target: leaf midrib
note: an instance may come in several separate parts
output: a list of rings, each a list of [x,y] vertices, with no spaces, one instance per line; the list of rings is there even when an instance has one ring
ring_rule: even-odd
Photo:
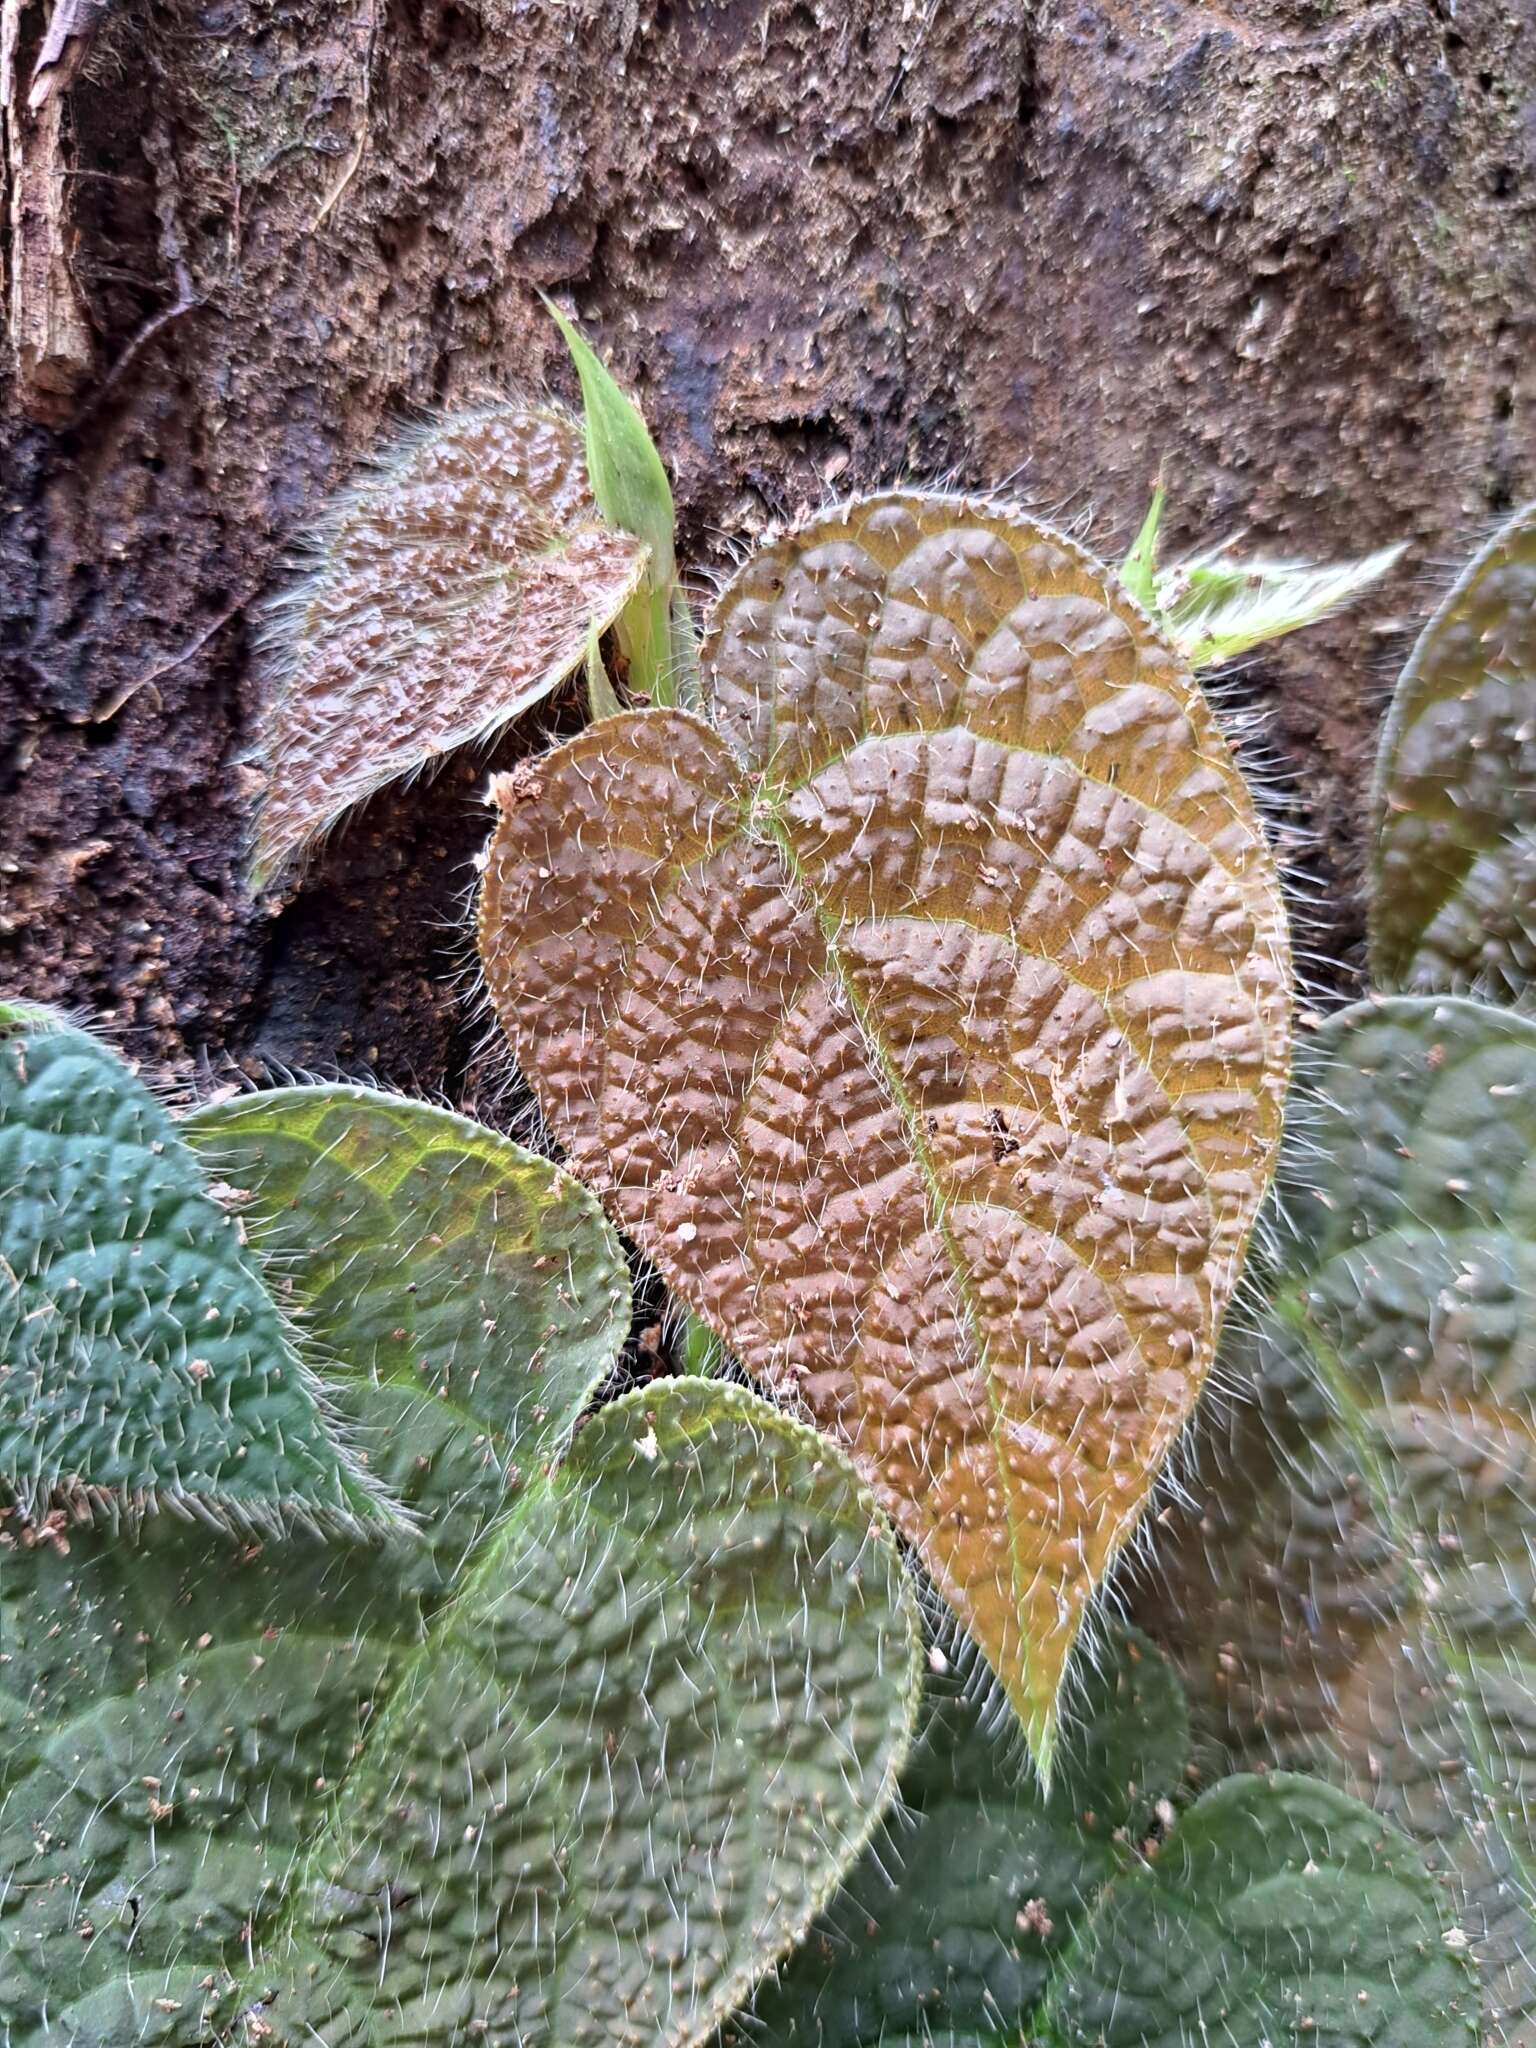
[[[839,947],[837,919],[825,908],[807,880],[779,805],[783,797],[774,791],[754,813],[766,827],[785,864],[792,886],[807,904],[824,943],[829,967],[902,1121],[932,1222],[944,1245],[968,1335],[984,1378],[991,1417],[991,1438],[1001,1484],[1008,1470],[1002,1438],[1004,1411],[981,1320],[970,1267],[949,1219],[949,1198],[937,1171],[920,1113],[857,988]],[[1011,1511],[1006,1515],[1012,1588],[1016,1605],[1021,1602],[1026,1579],[1020,1554],[1018,1518]],[[1052,1736],[1042,1731],[1038,1762],[1043,1776],[1049,1777]],[[1027,1639],[1021,1630],[1020,1655],[1027,1676],[1030,1664]]]

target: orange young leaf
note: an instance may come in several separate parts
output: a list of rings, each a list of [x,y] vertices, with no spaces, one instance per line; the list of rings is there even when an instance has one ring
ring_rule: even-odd
[[[267,879],[315,841],[348,809],[391,780],[418,771],[464,743],[489,735],[543,697],[584,660],[590,637],[607,629],[642,582],[647,554],[639,541],[602,525],[590,496],[580,424],[558,406],[503,403],[452,416],[417,434],[340,504],[313,542],[313,574],[269,614],[267,645],[273,687],[255,750],[270,778],[257,826],[254,865],[258,881]]]
[[[494,1002],[550,1123],[614,1214],[746,1365],[846,1445],[991,1662],[1048,1772],[1061,1680],[1085,1610],[1197,1399],[1280,1137],[1290,1026],[1289,942],[1276,871],[1244,782],[1186,665],[1105,569],[1060,533],[992,504],[897,492],[825,514],[752,557],[720,597],[701,654],[706,722],[676,710],[625,713],[501,779],[479,923]]]

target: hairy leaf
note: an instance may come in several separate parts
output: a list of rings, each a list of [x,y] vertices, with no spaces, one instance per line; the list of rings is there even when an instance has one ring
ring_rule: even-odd
[[[409,439],[343,500],[312,539],[313,572],[268,614],[269,699],[255,749],[270,776],[256,831],[255,870],[262,881],[304,851],[347,810],[387,782],[419,770],[458,746],[491,734],[537,701],[584,661],[591,632],[607,630],[641,584],[647,556],[641,543],[600,523],[587,481],[580,424],[553,404],[504,403],[446,417]]]
[[[407,1672],[298,1882],[268,2016],[281,2043],[495,2039],[567,2045],[693,2041],[704,2037],[807,1925],[891,1796],[906,1737],[914,1642],[901,1567],[869,1497],[816,1437],[740,1389],[680,1379],[627,1396],[597,1413],[537,1502],[490,1537],[427,1654]]]
[[[1370,920],[1375,976],[1388,987],[1421,992],[1482,992],[1508,1001],[1523,998],[1536,978],[1536,815],[1531,804],[1536,775],[1536,504],[1523,509],[1480,551],[1427,626],[1398,684],[1381,743],[1375,790],[1376,839]]]
[[[471,1438],[476,1449],[449,1493],[438,1483],[428,1489],[427,1546],[417,1564],[430,1575],[429,1551],[455,1570],[485,1517],[558,1454],[596,1386],[610,1370],[630,1323],[631,1291],[622,1251],[593,1198],[574,1180],[490,1130],[444,1110],[343,1083],[254,1094],[193,1113],[179,1128],[253,1233],[274,1286],[293,1295],[307,1352],[331,1362],[327,1390],[372,1469],[396,1497],[413,1504],[422,1494],[427,1456],[460,1459]]]
[[[1436,1888],[1406,1837],[1336,1789],[1299,1776],[1232,1778],[1215,1787],[1181,1820],[1154,1863],[1111,1885],[1061,1967],[1046,2007],[1044,2034],[1067,2048],[1204,2048],[1216,2040],[1244,2048],[1295,2040],[1330,2048],[1392,2043],[1394,2048],[1459,2048],[1476,2040],[1476,1996],[1465,1969],[1450,1946]]]
[[[1404,548],[1398,544],[1353,561],[1325,565],[1234,557],[1226,545],[1178,563],[1158,576],[1153,611],[1195,670],[1219,666],[1265,643],[1313,624],[1352,601],[1359,593],[1388,573],[1400,559]]]
[[[107,1046],[51,1011],[0,1004],[0,1495],[40,1512],[56,1490],[131,1517],[163,1506],[247,1526],[274,1524],[280,1514],[324,1520],[385,1518],[383,1503],[328,1424],[315,1387],[237,1226],[159,1103]]]
[[[613,719],[503,779],[481,910],[481,949],[493,996],[544,1110],[581,1173],[743,1361],[845,1442],[982,1646],[1048,1768],[1061,1678],[1084,1611],[1194,1403],[1269,1175],[1286,1073],[1289,1013],[1287,939],[1275,871],[1242,780],[1187,670],[1114,580],[1071,542],[1009,510],[893,494],[821,518],[753,558],[721,596],[701,655],[705,704],[717,730],[675,710]]]
[[[1247,1373],[1258,1399],[1233,1416],[1212,1456],[1200,1547],[1211,1559],[1204,1593],[1194,1572],[1182,1575],[1193,1670],[1206,1669],[1218,1730],[1232,1759],[1322,1769],[1406,1829],[1451,1883],[1482,1980],[1489,2041],[1536,2041],[1536,1579],[1528,1528],[1536,1465],[1536,1025],[1469,1001],[1398,998],[1359,1005],[1328,1024],[1307,1075],[1321,1104],[1298,1123],[1296,1224],[1294,1275],[1260,1332]]]
[[[865,1857],[832,1907],[728,2041],[767,2041],[779,2048],[883,2048],[894,2039],[966,2040],[991,2033],[1016,2042],[1078,1917],[1121,1863],[1159,1795],[1178,1789],[1189,1741],[1183,1698],[1170,1666],[1145,1638],[1126,1632],[1110,1642],[1104,1662],[1085,1679],[1082,1713],[1067,1726],[1053,1789],[1044,1797],[1022,1763],[1010,1723],[1000,1729],[995,1709],[950,1678],[931,1683],[927,1725],[900,1784],[903,1813]]]
[[[240,1174],[251,1231],[338,1354],[333,1370],[358,1426],[425,1522],[428,1542],[370,1550],[301,1533],[259,1547],[157,1522],[137,1549],[93,1531],[35,1530],[0,1570],[0,2038],[12,2048],[118,2048],[123,2041],[426,2048],[480,2039],[536,2044],[697,2041],[816,1910],[874,1823],[904,1753],[916,1683],[912,1597],[870,1497],[826,1444],[742,1391],[686,1380],[646,1389],[601,1411],[553,1461],[623,1322],[624,1263],[594,1204],[555,1168],[446,1113],[346,1089],[301,1089],[241,1100],[191,1120],[199,1149]]]

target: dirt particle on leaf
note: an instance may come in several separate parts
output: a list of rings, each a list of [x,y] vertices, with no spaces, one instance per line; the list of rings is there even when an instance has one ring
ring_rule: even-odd
[[[1050,1915],[1047,1901],[1039,1896],[1027,1900],[1016,1916],[1016,1924],[1020,1932],[1028,1933],[1044,1940],[1049,1938],[1054,1931],[1054,1922]]]
[[[545,793],[545,781],[533,761],[523,761],[497,780],[496,788],[499,800],[521,805],[538,801]]]

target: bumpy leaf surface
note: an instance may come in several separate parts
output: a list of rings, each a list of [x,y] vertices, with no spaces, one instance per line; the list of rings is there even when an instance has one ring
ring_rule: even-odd
[[[583,660],[591,633],[605,631],[641,584],[646,556],[641,543],[600,523],[588,488],[580,423],[553,405],[503,404],[449,417],[411,440],[344,500],[313,540],[314,572],[268,618],[271,695],[256,749],[270,776],[257,827],[255,861],[258,879],[282,867],[366,795],[471,740],[490,734],[544,696]]]
[[[1489,2040],[1536,2042],[1536,1577],[1529,1530],[1536,1471],[1536,1025],[1467,1000],[1396,999],[1359,1005],[1327,1026],[1309,1075],[1323,1102],[1301,1125],[1298,1175],[1296,1277],[1261,1330],[1247,1373],[1259,1398],[1232,1421],[1210,1463],[1217,1474],[1201,1522],[1211,1561],[1207,1593],[1188,1575],[1183,1598],[1221,1733],[1233,1760],[1322,1768],[1407,1830],[1451,1881],[1482,1980]]]
[[[0,1569],[0,2038],[11,2048],[121,2048],[125,2042],[287,2044],[336,2048],[697,2040],[818,1907],[878,1813],[904,1752],[915,1681],[912,1601],[871,1499],[826,1444],[741,1391],[679,1380],[611,1405],[581,1430],[563,1466],[549,1465],[623,1329],[628,1295],[620,1250],[590,1199],[548,1163],[444,1113],[344,1089],[304,1090],[243,1100],[192,1119],[196,1145],[240,1179],[243,1215],[313,1321],[330,1336],[357,1431],[424,1520],[428,1543],[368,1549],[303,1533],[244,1549],[159,1521],[136,1549],[92,1531],[39,1532]]]
[[[1379,982],[1417,992],[1481,992],[1506,1001],[1526,996],[1536,976],[1536,817],[1530,796],[1536,779],[1536,510],[1533,504],[1515,516],[1475,558],[1423,634],[1399,682],[1382,741],[1376,788],[1377,837],[1371,919],[1373,964]]]
[[[1269,1174],[1286,1072],[1289,1010],[1286,934],[1275,871],[1243,782],[1188,671],[1116,582],[1070,541],[1010,510],[895,494],[829,514],[753,558],[721,597],[702,654],[704,702],[716,729],[675,710],[610,719],[503,780],[481,911],[481,949],[495,1002],[546,1113],[582,1175],[747,1364],[845,1442],[988,1656],[1046,1762],[1059,1684],[1084,1609],[1193,1405]]]
[[[129,1515],[166,1506],[250,1525],[289,1515],[378,1519],[385,1510],[332,1429],[237,1223],[210,1193],[207,1178],[157,1101],[109,1047],[45,1010],[0,1005],[0,1491],[35,1507],[59,1487]]]
[[[1017,2042],[1078,1916],[1123,1862],[1159,1795],[1179,1789],[1189,1740],[1182,1693],[1169,1665],[1144,1638],[1127,1633],[1110,1644],[1104,1662],[1086,1678],[1082,1713],[1069,1723],[1052,1792],[1044,1797],[1020,1757],[1014,1728],[952,1678],[932,1683],[925,1729],[901,1782],[902,1814],[865,1857],[832,1907],[726,2042],[770,2041],[777,2048],[883,2048],[901,2038],[947,2043],[988,2035]]]
[[[443,1110],[343,1084],[257,1093],[193,1113],[178,1127],[252,1234],[276,1289],[292,1292],[308,1352],[332,1361],[327,1388],[367,1463],[397,1499],[416,1499],[424,1440],[477,1445],[479,1474],[460,1497],[433,1491],[427,1541],[456,1567],[482,1516],[557,1455],[597,1383],[610,1370],[630,1319],[631,1284],[616,1241],[592,1198],[573,1179],[483,1127]]]
[[[1406,1838],[1336,1788],[1287,1774],[1229,1779],[1206,1794],[1182,1820],[1154,1863],[1110,1886],[1061,1968],[1046,2009],[1045,2037],[1073,2048],[1202,2048],[1218,2040],[1242,2048],[1304,2040],[1325,2048],[1391,2043],[1393,2048],[1464,2048],[1476,2039],[1476,1995],[1466,1970],[1448,1947],[1439,1895]]]

